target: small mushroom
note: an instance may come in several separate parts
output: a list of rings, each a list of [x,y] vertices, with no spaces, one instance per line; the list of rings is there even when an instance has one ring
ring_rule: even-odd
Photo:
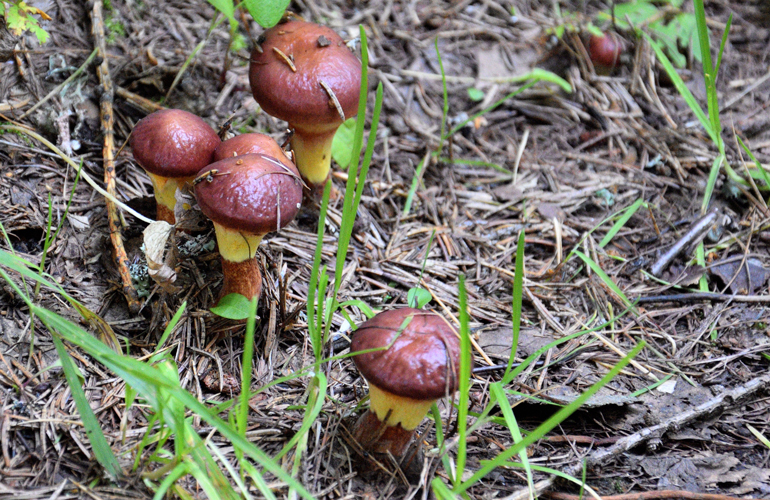
[[[625,49],[623,41],[615,32],[609,32],[603,35],[591,35],[588,41],[588,52],[595,69],[598,74],[607,75],[620,64],[620,59]]]
[[[211,162],[214,151],[221,142],[216,132],[204,121],[199,117],[186,111],[177,109],[166,109],[157,111],[140,120],[135,126],[131,134],[130,143],[134,158],[147,173],[153,185],[157,206],[157,219],[165,221],[173,225],[175,221],[174,212],[176,189],[195,178],[196,173]]]
[[[298,169],[311,188],[316,190],[325,184],[330,172],[332,140],[336,131],[345,119],[357,114],[360,84],[361,63],[348,49],[339,35],[329,28],[299,20],[292,20],[265,31],[260,38],[261,42],[252,53],[249,76],[253,96],[266,113],[288,122],[295,132],[291,144]]]
[[[398,459],[403,456],[412,438],[415,428],[421,423],[432,404],[442,397],[452,395],[457,389],[459,380],[460,344],[457,332],[442,316],[432,312],[409,308],[404,308],[380,313],[360,326],[352,336],[351,352],[380,349],[353,356],[354,363],[369,385],[370,408],[356,423],[353,432],[354,437],[365,450],[374,453],[390,453]]]
[[[205,167],[194,181],[196,198],[203,213],[213,221],[222,264],[224,282],[220,298],[232,293],[238,293],[250,299],[260,296],[262,279],[255,256],[259,243],[267,233],[278,230],[291,222],[299,210],[302,199],[302,185],[297,171],[272,156],[252,153],[220,160]]]

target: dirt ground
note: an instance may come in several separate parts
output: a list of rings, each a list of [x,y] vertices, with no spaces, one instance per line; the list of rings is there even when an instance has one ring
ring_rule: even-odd
[[[679,490],[744,498],[770,498],[770,452],[748,428],[770,437],[770,309],[770,213],[760,191],[719,178],[710,207],[719,209],[716,227],[705,239],[707,267],[696,266],[689,248],[655,279],[646,271],[698,221],[710,168],[717,151],[659,65],[650,45],[622,31],[628,48],[619,69],[598,77],[586,58],[585,35],[574,30],[608,9],[608,1],[357,1],[292,2],[290,10],[331,27],[349,41],[363,24],[370,40],[370,86],[385,85],[382,121],[340,292],[340,300],[358,299],[378,309],[404,306],[408,289],[421,285],[432,293],[430,308],[457,319],[459,274],[466,274],[477,371],[471,389],[472,413],[488,404],[488,384],[498,379],[510,354],[513,268],[518,232],[526,232],[523,321],[517,359],[522,359],[553,340],[615,319],[612,325],[549,350],[513,384],[510,400],[521,427],[529,431],[596,381],[641,339],[649,343],[637,359],[582,409],[529,450],[531,463],[581,475],[580,463],[589,460],[585,481],[603,495]],[[250,40],[262,30],[246,16],[239,32],[246,41],[225,61],[230,37],[225,23],[210,31],[216,12],[207,2],[111,0],[104,8],[108,66],[113,85],[116,196],[147,217],[155,217],[151,183],[123,144],[134,124],[160,104],[195,112],[215,128],[230,119],[233,133],[260,131],[282,139],[287,125],[261,112],[247,86]],[[151,352],[167,321],[185,300],[188,309],[170,341],[184,387],[202,400],[217,402],[237,394],[241,371],[243,327],[209,313],[222,280],[217,254],[203,248],[214,236],[177,235],[188,250],[178,258],[178,293],[167,293],[147,280],[139,284],[141,311],[130,313],[113,257],[105,198],[80,181],[61,232],[49,252],[47,269],[68,293],[104,318],[137,357]],[[5,283],[0,284],[0,496],[19,498],[150,498],[139,476],[119,485],[96,481],[101,475],[59,366],[49,332],[30,328],[28,309]],[[106,96],[93,64],[62,88],[58,88],[94,51],[90,3],[73,0],[43,0],[34,4],[53,18],[44,25],[52,40],[40,47],[30,35],[11,40],[17,50],[0,68],[0,115],[5,122],[24,124],[55,144],[96,180],[103,179],[103,137],[98,105]],[[705,2],[715,45],[731,12],[734,16],[717,84],[728,160],[742,176],[750,162],[734,138],[741,137],[764,166],[770,164],[770,82],[770,13],[762,0]],[[317,225],[311,209],[289,227],[267,237],[258,253],[266,273],[257,331],[256,387],[308,365],[312,359],[304,313]],[[363,477],[352,464],[361,459],[344,437],[365,384],[347,359],[327,365],[330,397],[311,433],[300,479],[318,498],[409,498],[430,496],[424,485],[443,470],[438,458],[427,455],[420,483],[406,484],[385,474]],[[0,138],[0,218],[16,253],[39,263],[51,199],[55,226],[64,212],[75,171],[43,144],[8,132]],[[146,416],[136,408],[125,412],[122,381],[88,358],[74,352],[92,405],[116,453],[129,461],[147,426]],[[276,453],[300,427],[306,379],[300,378],[261,393],[251,401],[250,437],[266,453]],[[450,127],[485,108],[520,86],[510,79],[538,67],[555,72],[574,86],[571,94],[543,82],[469,123],[441,146],[442,91],[436,39],[447,77]],[[508,429],[488,422],[470,436],[467,469],[472,471],[513,443]],[[505,498],[527,489],[521,469],[497,469],[469,491],[470,498]],[[126,213],[122,235],[132,270],[142,267],[141,234],[146,224]],[[705,110],[706,93],[699,62],[682,46],[689,65],[679,73]],[[638,314],[625,314],[622,298],[572,250],[588,255],[638,307]],[[335,254],[340,211],[331,206],[323,257],[330,264]],[[607,220],[639,200],[646,202],[608,243],[602,241],[617,219]],[[430,158],[410,214],[402,212],[417,164]],[[77,314],[55,294],[43,290],[38,303],[77,321]],[[347,350],[346,322],[335,316],[329,354]],[[578,494],[579,487],[558,480],[542,485],[543,495]],[[693,294],[702,275],[716,296]],[[24,113],[54,90],[51,99],[30,114]],[[621,450],[620,437],[642,436]],[[187,67],[184,62],[203,40],[202,49]],[[552,34],[557,26],[568,26],[561,41]],[[333,176],[337,189],[344,190],[344,174]],[[423,438],[428,447],[436,440],[431,430]],[[429,154],[443,146],[442,160]],[[365,319],[352,307],[355,322]]]

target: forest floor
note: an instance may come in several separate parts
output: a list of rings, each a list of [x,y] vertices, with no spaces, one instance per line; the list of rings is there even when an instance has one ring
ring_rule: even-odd
[[[608,2],[527,0],[295,1],[289,7],[304,18],[330,26],[346,40],[357,38],[359,24],[367,31],[370,57],[370,109],[378,82],[385,88],[382,118],[339,293],[340,301],[359,300],[378,310],[404,306],[409,289],[422,286],[432,294],[428,307],[458,321],[458,276],[465,274],[476,369],[470,391],[471,413],[489,403],[489,384],[500,379],[512,345],[512,288],[518,233],[526,233],[522,326],[516,358],[520,361],[560,337],[586,332],[544,353],[510,385],[510,402],[522,431],[530,431],[593,384],[641,340],[648,344],[635,360],[575,414],[528,450],[530,463],[578,474],[584,458],[590,460],[584,480],[602,495],[681,490],[743,498],[770,498],[770,452],[749,427],[770,439],[770,294],[770,214],[762,187],[738,185],[720,173],[708,207],[702,207],[710,171],[718,151],[660,65],[649,43],[621,29],[628,50],[610,75],[598,76],[587,58],[585,25],[609,11]],[[113,0],[104,6],[108,65],[113,85],[116,197],[151,219],[155,212],[150,181],[123,144],[137,121],[161,105],[195,112],[215,128],[230,120],[233,133],[260,131],[282,140],[287,125],[261,112],[248,89],[250,43],[262,30],[245,15],[226,65],[230,35],[225,22],[210,30],[217,13],[207,2]],[[104,198],[82,180],[74,191],[66,220],[48,252],[46,269],[69,294],[105,320],[134,356],[150,354],[173,313],[187,300],[186,313],[168,341],[183,387],[202,401],[224,401],[239,392],[244,326],[210,313],[222,281],[218,253],[199,249],[214,236],[210,227],[201,236],[177,235],[179,244],[199,250],[178,256],[176,294],[147,282],[139,283],[141,311],[130,313],[115,264]],[[143,498],[153,496],[137,473],[119,487],[103,481],[60,367],[50,334],[40,324],[32,331],[28,308],[4,282],[0,286],[0,496],[19,498]],[[53,19],[44,25],[52,39],[40,46],[31,35],[11,40],[17,50],[0,68],[0,118],[42,134],[98,181],[103,178],[103,137],[98,104],[105,94],[92,64],[62,88],[58,88],[94,51],[90,2],[50,0],[35,3]],[[770,165],[770,14],[762,1],[719,0],[706,3],[712,46],[717,46],[731,12],[733,17],[717,84],[727,161],[741,177],[754,165],[736,141],[739,136],[763,165]],[[305,311],[318,222],[310,209],[292,225],[265,238],[258,255],[266,272],[258,322],[253,389],[312,364]],[[348,358],[327,364],[328,397],[311,432],[299,479],[318,498],[426,498],[433,476],[445,477],[439,457],[427,453],[419,481],[405,484],[396,474],[361,475],[353,465],[361,459],[347,437],[352,413],[367,387]],[[0,139],[0,219],[16,254],[39,263],[52,203],[54,228],[64,215],[76,171],[43,143],[6,132]],[[125,409],[124,381],[73,348],[87,395],[113,449],[130,463],[149,421],[140,408]],[[250,440],[273,455],[300,429],[308,379],[299,377],[261,392],[250,401]],[[509,99],[441,142],[443,93],[436,42],[446,76],[450,128],[520,88],[515,77],[540,67],[568,80],[572,93],[544,81]],[[653,278],[649,268],[712,209],[719,210],[705,239],[705,266],[699,266],[690,247]],[[467,491],[471,498],[527,497],[524,470],[500,467]],[[508,429],[489,421],[468,437],[468,472],[513,443]],[[695,47],[681,46],[682,80],[705,110],[706,90]],[[122,235],[130,262],[141,268],[143,223],[126,212]],[[333,267],[340,216],[339,199],[330,205],[323,261]],[[43,288],[37,302],[77,322],[78,314],[55,293]],[[349,323],[335,314],[329,354],[346,353]],[[428,161],[409,213],[403,210],[417,165]],[[579,494],[580,486],[558,481],[543,486],[544,494]],[[621,437],[643,435],[627,449],[613,448]],[[432,427],[424,423],[424,444],[436,443]],[[367,319],[358,308],[347,309],[355,324]],[[334,185],[344,193],[346,176],[336,171]],[[622,213],[632,214],[617,232],[610,232]],[[26,111],[54,90],[52,98],[30,113]],[[696,294],[701,278],[713,295]],[[457,415],[444,405],[441,414],[450,420]],[[201,41],[203,46],[187,67],[185,63]],[[590,462],[601,452],[610,452],[601,463]],[[550,476],[535,471],[536,485]],[[211,430],[196,420],[202,437]],[[691,414],[681,425],[671,420]]]

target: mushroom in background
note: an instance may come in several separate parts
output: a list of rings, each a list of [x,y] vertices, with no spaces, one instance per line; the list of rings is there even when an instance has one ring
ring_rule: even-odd
[[[267,233],[278,230],[291,222],[299,210],[302,200],[302,183],[297,171],[289,161],[281,161],[271,156],[253,153],[227,158],[213,163],[202,169],[194,182],[196,197],[203,213],[213,221],[222,264],[224,282],[220,298],[232,293],[238,293],[250,299],[260,296],[262,277],[255,255],[260,242]]]
[[[603,35],[591,35],[588,41],[588,52],[597,74],[607,75],[620,64],[620,58],[625,49],[623,41],[615,32],[608,32]]]
[[[357,114],[360,86],[361,63],[348,49],[339,35],[329,28],[299,20],[292,20],[264,31],[251,55],[249,78],[253,96],[265,112],[287,122],[294,132],[291,142],[295,164],[311,189],[316,193],[325,185],[330,173],[332,140],[338,127],[348,118]]]
[[[201,118],[184,110],[174,109],[168,109],[155,112],[140,120],[135,126],[129,138],[134,157],[151,179],[157,204],[157,219],[175,224],[174,210],[176,189],[195,178],[197,173],[212,161],[214,151],[221,142],[216,132]]]
[[[359,326],[353,335],[350,352],[381,349],[353,356],[354,363],[369,385],[370,409],[359,418],[353,430],[354,437],[365,450],[372,453],[391,453],[397,460],[404,455],[416,429],[434,402],[442,397],[450,396],[457,390],[459,382],[460,342],[456,330],[441,316],[433,312],[409,308],[405,308],[381,313]]]

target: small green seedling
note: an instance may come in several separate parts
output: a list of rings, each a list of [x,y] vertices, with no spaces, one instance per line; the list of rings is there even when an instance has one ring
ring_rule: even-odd
[[[431,293],[427,290],[421,287],[414,287],[409,290],[407,296],[407,303],[410,307],[420,309],[424,308],[432,299]],[[431,235],[428,242],[423,260],[419,278],[418,279],[418,283],[421,281],[432,245],[432,243],[436,233],[434,229]]]

